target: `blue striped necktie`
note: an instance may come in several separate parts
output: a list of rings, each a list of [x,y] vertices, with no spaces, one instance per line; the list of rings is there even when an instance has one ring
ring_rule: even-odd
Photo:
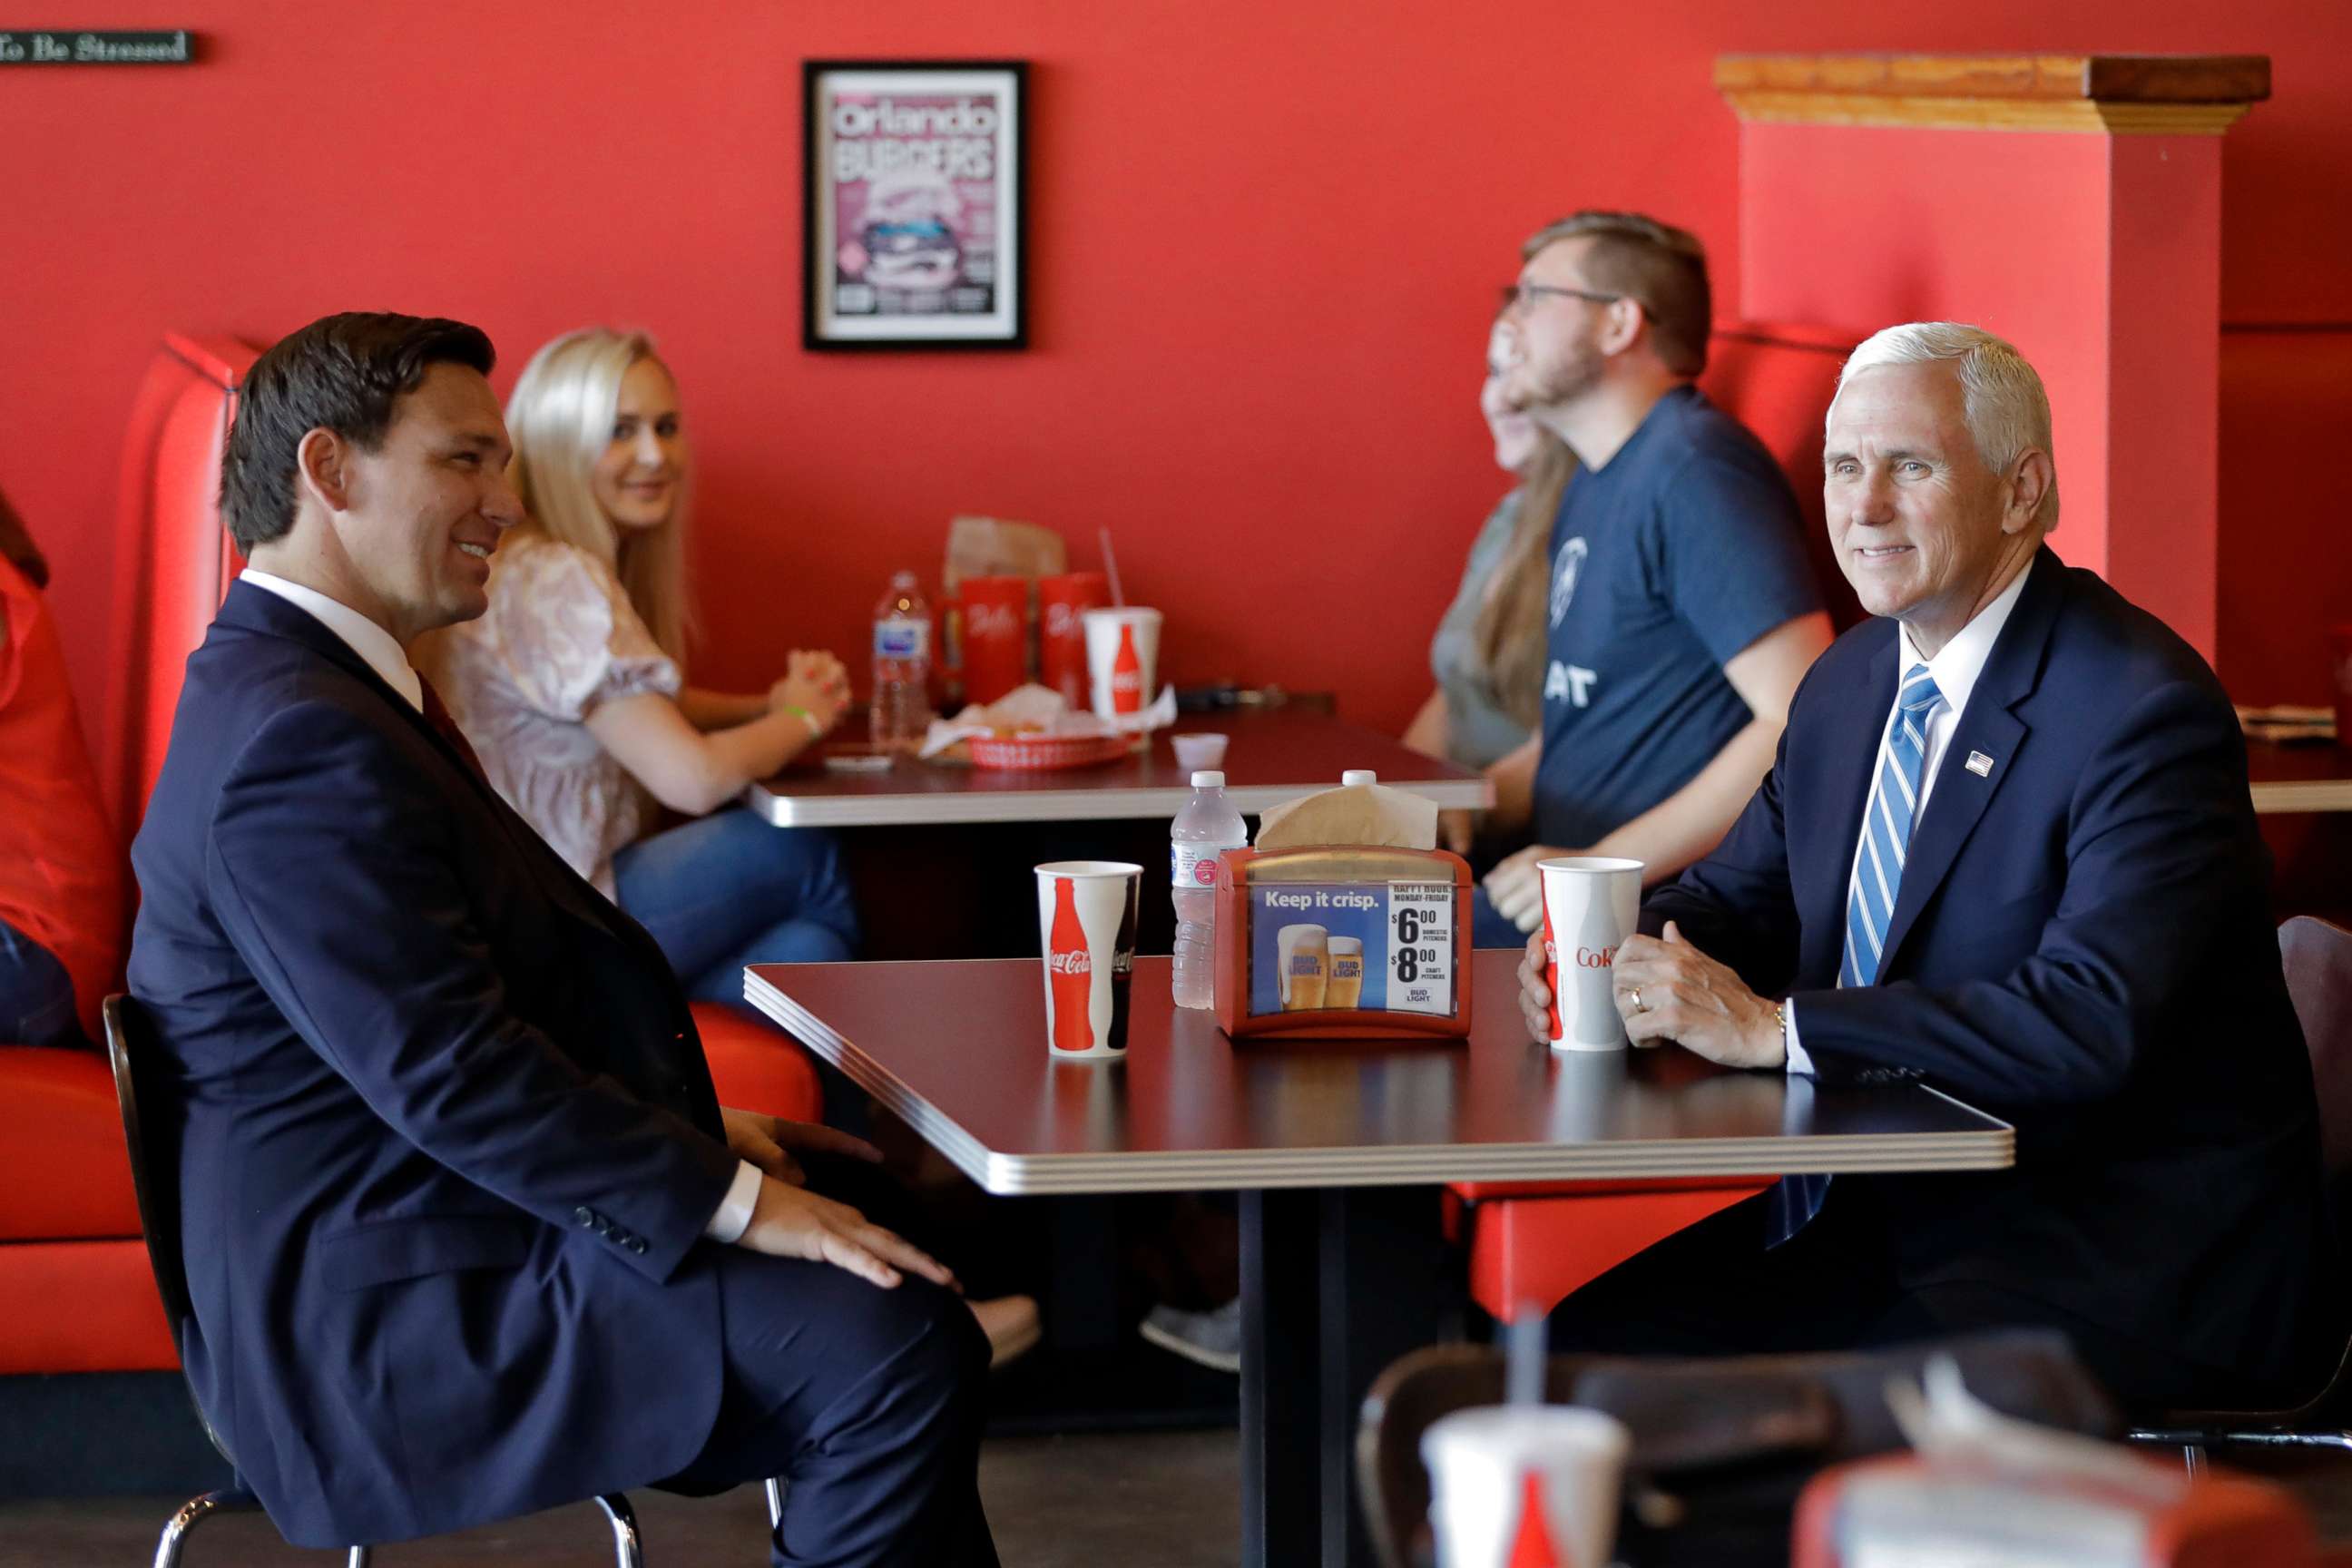
[[[1838,987],[1874,985],[1880,971],[1885,942],[1899,889],[1919,800],[1929,716],[1943,699],[1924,663],[1908,668],[1897,696],[1882,761],[1866,807],[1847,909],[1844,950]],[[1827,1174],[1807,1174],[1784,1177],[1777,1193],[1769,1241],[1775,1247],[1795,1234],[1819,1212],[1830,1183]]]

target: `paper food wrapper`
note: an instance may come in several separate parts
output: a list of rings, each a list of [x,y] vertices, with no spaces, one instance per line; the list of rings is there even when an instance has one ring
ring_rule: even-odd
[[[991,704],[969,706],[951,719],[934,719],[917,754],[928,759],[965,740],[994,734],[1003,729],[1053,736],[1106,736],[1116,732],[1112,725],[1087,710],[1073,710],[1058,691],[1032,682],[1017,688]]]
[[[1369,845],[1425,850],[1435,848],[1438,808],[1434,802],[1419,795],[1377,784],[1336,787],[1265,811],[1254,846],[1261,851],[1339,845]]]
[[[1015,575],[1032,578],[1062,574],[1066,569],[1066,543],[1056,531],[1038,524],[976,516],[960,516],[950,521],[942,577],[944,593],[951,596],[965,577]]]

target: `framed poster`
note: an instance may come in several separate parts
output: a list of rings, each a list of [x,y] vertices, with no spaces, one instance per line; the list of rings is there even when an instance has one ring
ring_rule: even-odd
[[[816,350],[885,348],[1021,348],[1025,343],[1025,61],[909,62],[814,60],[803,63],[804,347]]]

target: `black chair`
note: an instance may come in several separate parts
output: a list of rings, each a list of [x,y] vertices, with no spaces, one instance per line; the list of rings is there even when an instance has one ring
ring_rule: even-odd
[[[2279,940],[2287,988],[2305,1038],[2318,1102],[2328,1199],[2338,1258],[2352,1264],[2346,1226],[2352,1224],[2352,932],[2316,917],[2298,916],[2281,923]],[[2299,1406],[2282,1411],[2174,1411],[2149,1426],[2131,1429],[2126,1440],[2142,1446],[2179,1447],[2192,1473],[2203,1468],[2205,1450],[2220,1447],[2352,1450],[2352,1431],[2345,1428],[2345,1405],[2352,1392],[2352,1333],[2347,1333],[2346,1346],[2324,1388]]]
[[[187,1328],[193,1320],[178,1226],[176,1142],[166,1143],[167,1129],[142,1123],[142,1106],[163,1106],[163,1098],[142,1091],[152,1080],[154,1053],[144,1018],[132,999],[118,994],[103,1001],[104,1029],[123,1123],[137,1205],[154,1279],[177,1350],[184,1345]],[[195,1410],[210,1441],[233,1469],[231,1487],[201,1494],[182,1506],[163,1529],[153,1568],[178,1568],[188,1533],[219,1511],[259,1511],[259,1501],[235,1474],[236,1458],[198,1403]],[[595,1498],[612,1530],[617,1568],[644,1568],[639,1534],[627,1497],[614,1492]],[[363,1544],[349,1548],[348,1568],[367,1568],[371,1550]],[[770,1493],[772,1512],[781,1500],[772,1481]]]
[[[1786,1559],[1792,1511],[1802,1485],[1826,1465],[1898,1449],[1905,1443],[1883,1395],[1891,1376],[1916,1380],[1931,1355],[1950,1355],[1972,1394],[2001,1412],[2089,1436],[2112,1437],[2119,1426],[2113,1407],[2055,1331],[2010,1329],[1909,1346],[1861,1352],[1694,1359],[1554,1355],[1546,1359],[1544,1401],[1598,1408],[1622,1420],[1632,1436],[1617,1557],[1640,1568],[1681,1568]],[[1361,1408],[1355,1460],[1368,1527],[1383,1568],[1425,1568],[1432,1559],[1430,1481],[1420,1453],[1422,1436],[1443,1415],[1504,1401],[1507,1367],[1501,1352],[1480,1345],[1442,1345],[1408,1353],[1381,1373]]]

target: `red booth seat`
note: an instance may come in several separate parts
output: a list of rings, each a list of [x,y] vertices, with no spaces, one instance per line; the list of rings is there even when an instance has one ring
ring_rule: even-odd
[[[173,1370],[177,1362],[145,1257],[110,1070],[100,1055],[0,1044],[0,1373]],[[118,589],[100,773],[114,819],[129,827],[137,822],[164,753],[186,657],[197,647],[237,567],[215,510],[221,460],[238,384],[257,354],[243,343],[169,335],[137,393],[125,440],[116,555]],[[692,1008],[722,1103],[803,1121],[817,1119],[822,1098],[814,1065],[783,1034],[743,1010],[698,1002]]]

